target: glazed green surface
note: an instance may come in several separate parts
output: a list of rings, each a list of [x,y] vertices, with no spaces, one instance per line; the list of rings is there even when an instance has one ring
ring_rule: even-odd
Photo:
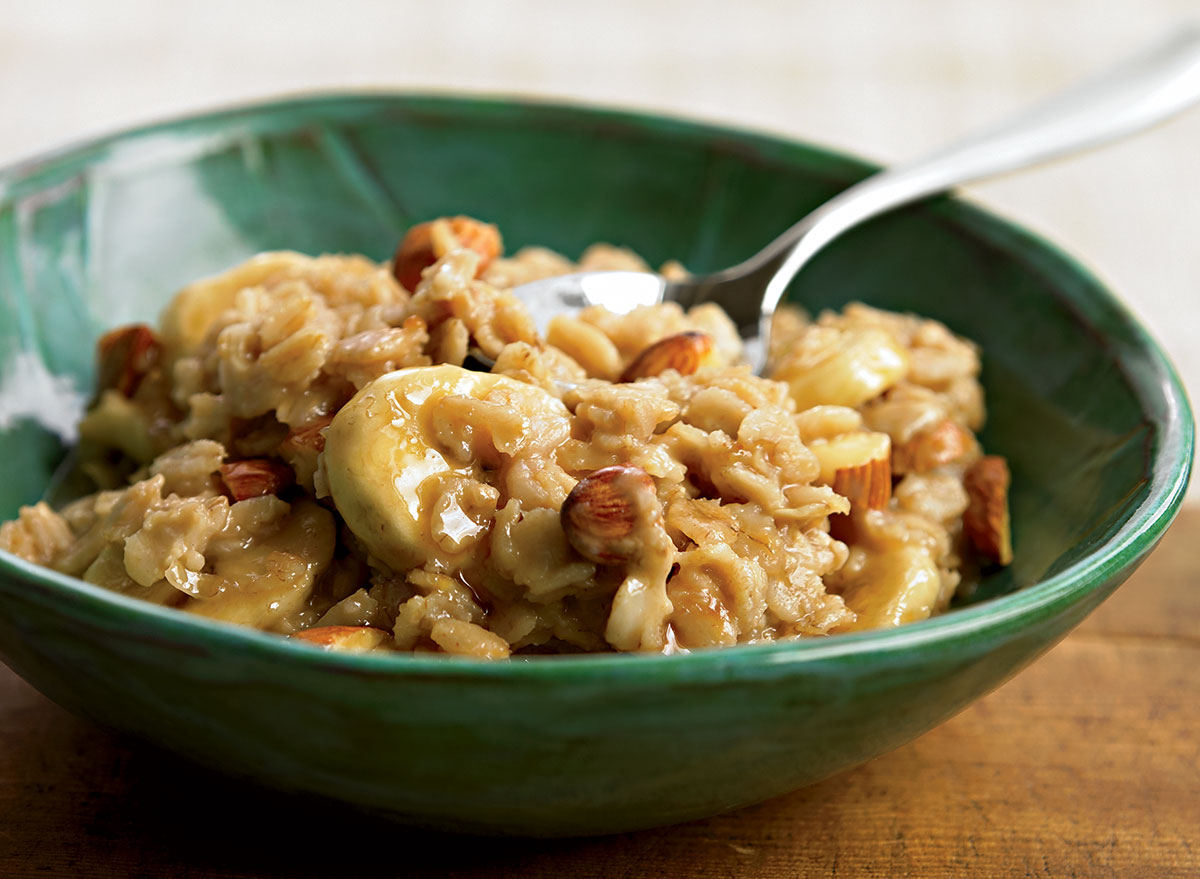
[[[0,556],[0,651],[8,663],[61,704],[229,771],[280,786],[317,792],[435,826],[536,834],[605,832],[684,820],[779,794],[905,743],[998,684],[1056,641],[1123,580],[1155,543],[1178,508],[1191,466],[1192,417],[1176,376],[1144,332],[1086,272],[1039,239],[964,204],[943,199],[878,219],[833,244],[794,283],[791,298],[813,309],[857,301],[934,316],[982,344],[990,416],[983,442],[1011,460],[1016,562],[985,580],[966,608],[902,630],[666,657],[590,656],[486,664],[437,657],[339,655],[147,606]],[[499,224],[509,250],[540,243],[574,256],[596,239],[629,245],[655,263],[674,257],[700,272],[736,263],[808,210],[870,170],[862,163],[813,148],[720,128],[611,112],[487,101],[403,96],[339,96],[280,103],[175,122],[70,149],[0,174],[0,412],[31,411],[0,430],[0,516],[42,494],[64,446],[37,422],[68,406],[71,395],[61,382],[30,406],[18,403],[17,365],[37,362],[87,388],[93,339],[108,325],[154,318],[174,289],[264,249],[362,252],[385,259],[408,224],[442,214],[468,213]]]

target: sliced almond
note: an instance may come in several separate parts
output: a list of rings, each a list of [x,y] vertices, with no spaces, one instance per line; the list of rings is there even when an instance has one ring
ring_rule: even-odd
[[[265,495],[275,495],[293,483],[293,471],[282,463],[270,459],[258,458],[224,463],[220,465],[220,477],[235,502]]]
[[[979,459],[964,475],[964,484],[970,503],[963,517],[964,530],[971,543],[980,554],[1002,565],[1009,565],[1012,560],[1011,534],[1008,498],[1010,475],[1006,460],[1003,456],[988,455]]]
[[[912,472],[925,473],[948,465],[962,458],[975,446],[975,439],[968,430],[954,420],[947,418],[920,432],[907,441],[893,447],[892,468],[894,473],[901,474]]]
[[[842,434],[832,439],[813,441],[809,446],[820,462],[821,471],[818,481],[828,485],[850,501],[852,509],[881,509],[887,506],[891,496],[891,443],[887,434],[865,431]]]
[[[502,240],[497,227],[466,216],[457,216],[418,224],[410,228],[395,252],[392,264],[393,275],[409,291],[415,290],[421,279],[422,271],[442,257],[455,244],[475,251],[480,257],[477,273],[482,273],[491,262],[502,253]]]
[[[114,389],[125,397],[132,397],[146,375],[159,362],[161,347],[158,338],[152,329],[142,324],[134,324],[111,330],[100,338],[97,344],[98,362],[98,391]]]
[[[646,537],[643,533],[648,523],[662,516],[654,481],[642,468],[624,465],[616,465],[597,470],[581,479],[568,495],[561,509],[562,527],[569,542],[583,557],[600,564],[618,564],[637,557],[643,550]]]
[[[361,652],[376,649],[384,645],[390,637],[388,632],[373,627],[336,625],[310,628],[293,634],[291,638],[304,641],[327,650],[354,652]]]
[[[664,338],[644,349],[621,374],[620,382],[630,382],[642,378],[656,376],[671,368],[683,375],[691,375],[704,366],[715,365],[719,362],[713,338],[706,333],[695,331],[688,331]]]

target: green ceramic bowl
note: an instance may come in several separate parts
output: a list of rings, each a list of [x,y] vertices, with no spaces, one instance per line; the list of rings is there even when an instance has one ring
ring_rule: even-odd
[[[1037,237],[970,206],[944,198],[878,220],[844,237],[805,270],[791,295],[812,308],[858,300],[935,317],[982,343],[991,416],[983,440],[1012,463],[1016,561],[952,613],[898,630],[666,657],[603,655],[487,663],[425,656],[341,655],[139,603],[5,556],[0,557],[0,652],[5,662],[60,705],[228,772],[287,789],[323,794],[424,825],[460,830],[545,835],[605,833],[684,821],[763,800],[828,776],[907,742],[997,686],[1055,643],[1121,583],[1153,547],[1179,507],[1192,461],[1193,421],[1180,381],[1148,335],[1086,271]],[[384,259],[410,222],[464,211],[499,223],[510,248],[539,242],[573,255],[597,239],[633,246],[655,263],[673,257],[701,271],[736,263],[814,206],[873,169],[865,163],[818,148],[728,129],[632,114],[501,101],[382,95],[296,99],[180,120],[86,143],[0,172],[0,517],[39,497],[64,449],[52,430],[71,388],[90,384],[92,340],[110,324],[153,319],[174,289],[263,249],[359,251]]]

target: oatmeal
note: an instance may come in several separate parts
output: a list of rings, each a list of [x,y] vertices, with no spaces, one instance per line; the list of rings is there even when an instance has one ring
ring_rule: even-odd
[[[505,258],[497,229],[460,216],[414,227],[384,266],[362,257],[267,253],[179,292],[156,330],[140,325],[113,330],[99,341],[98,393],[81,425],[80,464],[100,489],[56,511],[41,502],[0,527],[0,548],[106,588],[191,613],[285,634],[327,650],[440,652],[492,659],[518,654],[616,650],[661,652],[785,639],[899,625],[942,612],[978,565],[1010,561],[1006,463],[983,453],[975,436],[984,419],[978,350],[935,321],[853,305],[838,313],[781,312],[774,328],[772,378],[750,373],[733,323],[715,306],[658,305],[618,316],[596,308],[554,318],[544,339],[510,287],[548,275],[597,268],[645,270],[630,251],[596,244],[577,263],[535,247]]]

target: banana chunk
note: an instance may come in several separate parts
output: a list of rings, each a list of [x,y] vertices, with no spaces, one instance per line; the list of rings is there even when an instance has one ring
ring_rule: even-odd
[[[781,365],[772,377],[787,383],[798,409],[802,411],[817,405],[859,406],[892,387],[907,375],[910,363],[909,353],[891,334],[882,329],[873,327],[840,330],[830,327],[816,327],[806,336],[807,343]]]
[[[487,514],[477,501],[473,507],[467,500],[487,492],[458,490],[454,485],[476,485],[485,464],[492,467],[535,447],[550,449],[567,438],[570,429],[569,412],[560,401],[541,389],[506,377],[446,365],[403,369],[389,373],[364,386],[335,416],[324,437],[323,464],[330,492],[347,525],[377,559],[395,570],[406,570],[446,556],[448,543],[444,532],[448,522],[454,521],[453,548],[465,546],[468,538],[485,533],[490,522],[479,521]],[[455,507],[455,516],[447,516],[447,503]]]
[[[908,623],[929,618],[936,609],[942,585],[940,573],[928,550],[918,546],[907,545],[869,554],[867,563],[842,593],[846,603],[857,614],[857,621],[847,630],[865,630],[896,627]]]

